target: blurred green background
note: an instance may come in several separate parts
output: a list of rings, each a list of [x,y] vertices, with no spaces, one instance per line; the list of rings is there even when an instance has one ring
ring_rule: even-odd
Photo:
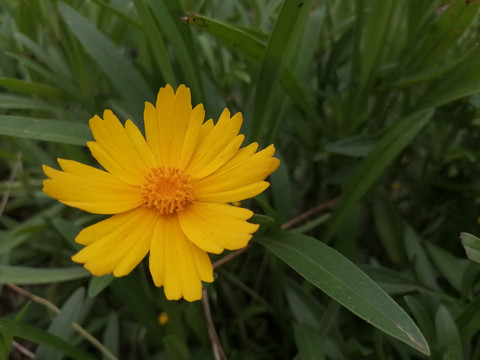
[[[430,349],[432,359],[480,359],[480,266],[467,258],[459,237],[461,232],[478,233],[480,192],[480,89],[479,2],[459,0],[247,0],[243,1],[133,0],[0,0],[0,164],[2,200],[0,204],[0,359],[29,359],[34,351],[37,359],[215,359],[201,302],[167,302],[142,265],[126,278],[93,278],[69,259],[78,248],[73,239],[82,227],[98,221],[99,217],[65,207],[42,194],[42,164],[56,166],[57,156],[95,165],[84,144],[91,139],[87,119],[110,108],[123,120],[130,118],[141,128],[144,101],[153,101],[160,86],[184,84],[191,88],[193,104],[204,103],[208,118],[217,119],[224,107],[244,115],[243,134],[264,146],[274,142],[282,165],[270,178],[271,189],[246,205],[255,210],[262,227],[249,250],[216,269],[216,282],[206,285],[213,321],[227,359],[425,359]],[[405,331],[412,318],[422,333]],[[161,313],[169,315],[167,323],[157,321]]]

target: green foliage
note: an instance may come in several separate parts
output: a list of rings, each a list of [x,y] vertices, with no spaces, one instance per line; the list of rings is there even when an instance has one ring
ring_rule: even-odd
[[[246,138],[264,146],[274,143],[282,163],[271,179],[271,188],[249,205],[258,213],[252,220],[263,225],[248,250],[217,268],[215,283],[205,285],[219,342],[229,359],[425,359],[480,359],[480,241],[478,235],[480,108],[480,48],[478,44],[479,1],[360,0],[286,1],[96,0],[88,2],[73,0],[3,1],[0,7],[0,160],[2,200],[0,204],[0,276],[1,292],[0,357],[15,356],[22,347],[45,359],[213,359],[212,343],[201,303],[170,302],[153,285],[143,263],[126,278],[93,277],[69,259],[80,247],[73,241],[78,231],[102,218],[58,205],[42,193],[42,164],[54,165],[57,157],[95,164],[83,146],[91,139],[87,119],[108,109],[142,126],[143,101],[152,101],[159,88],[167,84],[190,86],[194,104],[204,103],[208,118],[217,118],[224,107],[243,113]],[[166,325],[156,320],[161,312],[169,316]]]

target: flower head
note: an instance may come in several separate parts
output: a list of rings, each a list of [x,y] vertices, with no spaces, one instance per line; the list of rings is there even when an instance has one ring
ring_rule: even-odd
[[[42,167],[49,179],[45,180],[43,192],[65,204],[96,214],[113,214],[109,218],[83,229],[76,238],[76,242],[86,246],[71,258],[81,264],[93,274],[99,276],[111,273],[118,277],[128,275],[149,252],[149,269],[156,286],[163,286],[167,298],[193,301],[201,298],[202,282],[213,282],[213,269],[208,253],[220,254],[224,249],[233,250],[245,247],[259,226],[246,221],[254,214],[250,210],[228,204],[256,196],[270,185],[263,180],[279,166],[279,160],[273,157],[274,149],[272,145],[256,153],[258,145],[254,143],[240,149],[244,136],[238,134],[243,120],[240,112],[231,117],[228,108],[224,110],[216,124],[211,120],[204,122],[205,113],[202,104],[192,109],[189,89],[182,85],[175,91],[168,85],[158,92],[156,107],[146,101],[144,115],[146,138],[130,120],[123,125],[109,109],[105,111],[102,119],[96,115],[89,122],[95,141],[87,144],[92,154],[105,171],[70,160],[57,159],[62,171],[46,166]]]

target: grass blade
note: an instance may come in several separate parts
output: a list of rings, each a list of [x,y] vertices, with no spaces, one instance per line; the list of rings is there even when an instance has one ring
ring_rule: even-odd
[[[82,267],[73,267],[50,269],[33,268],[18,266],[0,265],[0,284],[12,283],[18,285],[44,284],[60,282],[73,280],[90,276],[90,273]]]
[[[250,133],[253,139],[261,139],[262,134],[269,126],[268,122],[269,116],[268,110],[272,103],[274,90],[284,72],[285,66],[290,58],[298,40],[298,35],[306,21],[306,17],[310,8],[310,1],[296,0],[284,1],[265,51],[260,68],[255,96],[254,107],[254,119]]]
[[[95,359],[94,357],[73,346],[64,340],[57,337],[37,327],[17,322],[13,320],[4,318],[0,318],[0,330],[16,337],[18,337],[40,344],[53,348],[73,359],[86,360]]]
[[[24,117],[4,115],[0,115],[0,134],[3,135],[60,143],[86,146],[86,142],[94,139],[89,128],[86,124],[75,123],[63,121],[37,119]]]
[[[153,19],[146,5],[144,0],[134,0],[135,6],[138,12],[143,31],[148,42],[150,43],[153,54],[161,73],[165,81],[174,87],[176,87],[177,83],[171,63],[167,53],[167,50],[163,41],[162,36]]]
[[[329,226],[326,232],[324,240],[326,242],[330,241],[350,212],[380,176],[385,169],[393,160],[413,139],[429,121],[433,112],[429,109],[415,113],[400,121],[387,132],[368,155],[357,167],[347,183],[339,202],[332,215]]]
[[[129,60],[115,47],[111,41],[88,20],[71,7],[63,3],[59,3],[58,7],[63,18],[74,34],[82,44],[87,52],[98,64],[102,69],[118,93],[126,104],[126,108],[137,116],[142,114],[144,101],[153,99],[153,94],[145,81],[137,70]]]

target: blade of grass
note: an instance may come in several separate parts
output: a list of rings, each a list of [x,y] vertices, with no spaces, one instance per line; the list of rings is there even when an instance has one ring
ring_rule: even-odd
[[[255,93],[254,108],[254,119],[250,134],[253,139],[261,140],[263,133],[272,126],[269,123],[269,113],[273,98],[274,91],[271,91],[276,87],[295,48],[298,42],[300,33],[305,25],[311,1],[295,0],[284,1],[264,53],[258,76],[257,88]]]
[[[165,81],[174,87],[176,87],[177,83],[171,63],[167,53],[167,50],[162,38],[161,34],[153,19],[151,14],[144,0],[134,0],[135,6],[138,12],[143,31],[151,48],[158,67]]]
[[[68,122],[64,121],[49,120],[5,115],[0,115],[0,134],[10,136],[46,141],[85,146],[87,141],[93,140],[91,132],[86,124]]]
[[[12,283],[18,285],[45,284],[72,280],[90,276],[90,273],[82,267],[77,267],[49,269],[34,268],[18,266],[0,265],[0,284]]]
[[[67,341],[72,341],[71,336],[73,332],[72,324],[78,319],[84,300],[85,294],[85,290],[83,287],[79,287],[65,302],[61,309],[61,311],[53,320],[50,324],[47,331],[51,334]],[[35,352],[35,359],[40,360],[55,360],[60,359],[61,354],[54,350],[44,345],[40,345]]]
[[[329,243],[350,212],[380,176],[385,169],[402,150],[407,146],[429,121],[434,111],[428,109],[413,114],[396,123],[381,139],[374,148],[362,162],[358,165],[346,184],[339,202],[334,210],[328,227],[324,236],[324,241]]]
[[[192,14],[188,17],[182,19],[182,21],[199,29],[206,31],[222,41],[229,47],[244,56],[248,61],[257,66],[261,63],[263,55],[266,46],[247,32],[232,26],[228,24],[199,15]]]
[[[153,99],[153,94],[145,81],[134,66],[114,45],[104,34],[97,29],[91,21],[79,14],[76,10],[64,3],[59,3],[58,6],[61,16],[74,34],[84,47],[86,52],[94,59],[104,72],[117,92],[122,98],[126,105],[126,108],[140,119],[143,111],[143,105],[144,101]]]
[[[40,95],[45,97],[49,97],[57,99],[61,99],[65,98],[65,94],[57,88],[48,85],[27,81],[18,79],[8,78],[0,78],[0,87],[6,88],[6,89],[25,94],[34,95]]]
[[[181,12],[182,10],[178,1],[150,1],[149,5],[152,10],[157,21],[162,30],[164,35],[175,50],[176,54],[176,58],[181,67],[184,77],[188,80],[188,84],[192,91],[192,100],[198,103],[202,102],[203,94],[198,61],[198,54],[196,54],[193,40],[190,33],[190,29],[187,28],[181,23],[180,18],[174,18],[174,12]]]
[[[138,28],[142,27],[141,26],[141,23],[137,21],[121,11],[110,5],[101,0],[91,0],[99,6],[115,15],[121,19],[122,20]]]
[[[13,320],[4,318],[0,318],[0,330],[16,337],[18,337],[40,344],[50,347],[59,351],[62,353],[67,355],[73,359],[83,360],[88,359],[95,359],[94,357],[75,347],[64,340],[52,335],[46,331],[34,326],[17,322]]]

